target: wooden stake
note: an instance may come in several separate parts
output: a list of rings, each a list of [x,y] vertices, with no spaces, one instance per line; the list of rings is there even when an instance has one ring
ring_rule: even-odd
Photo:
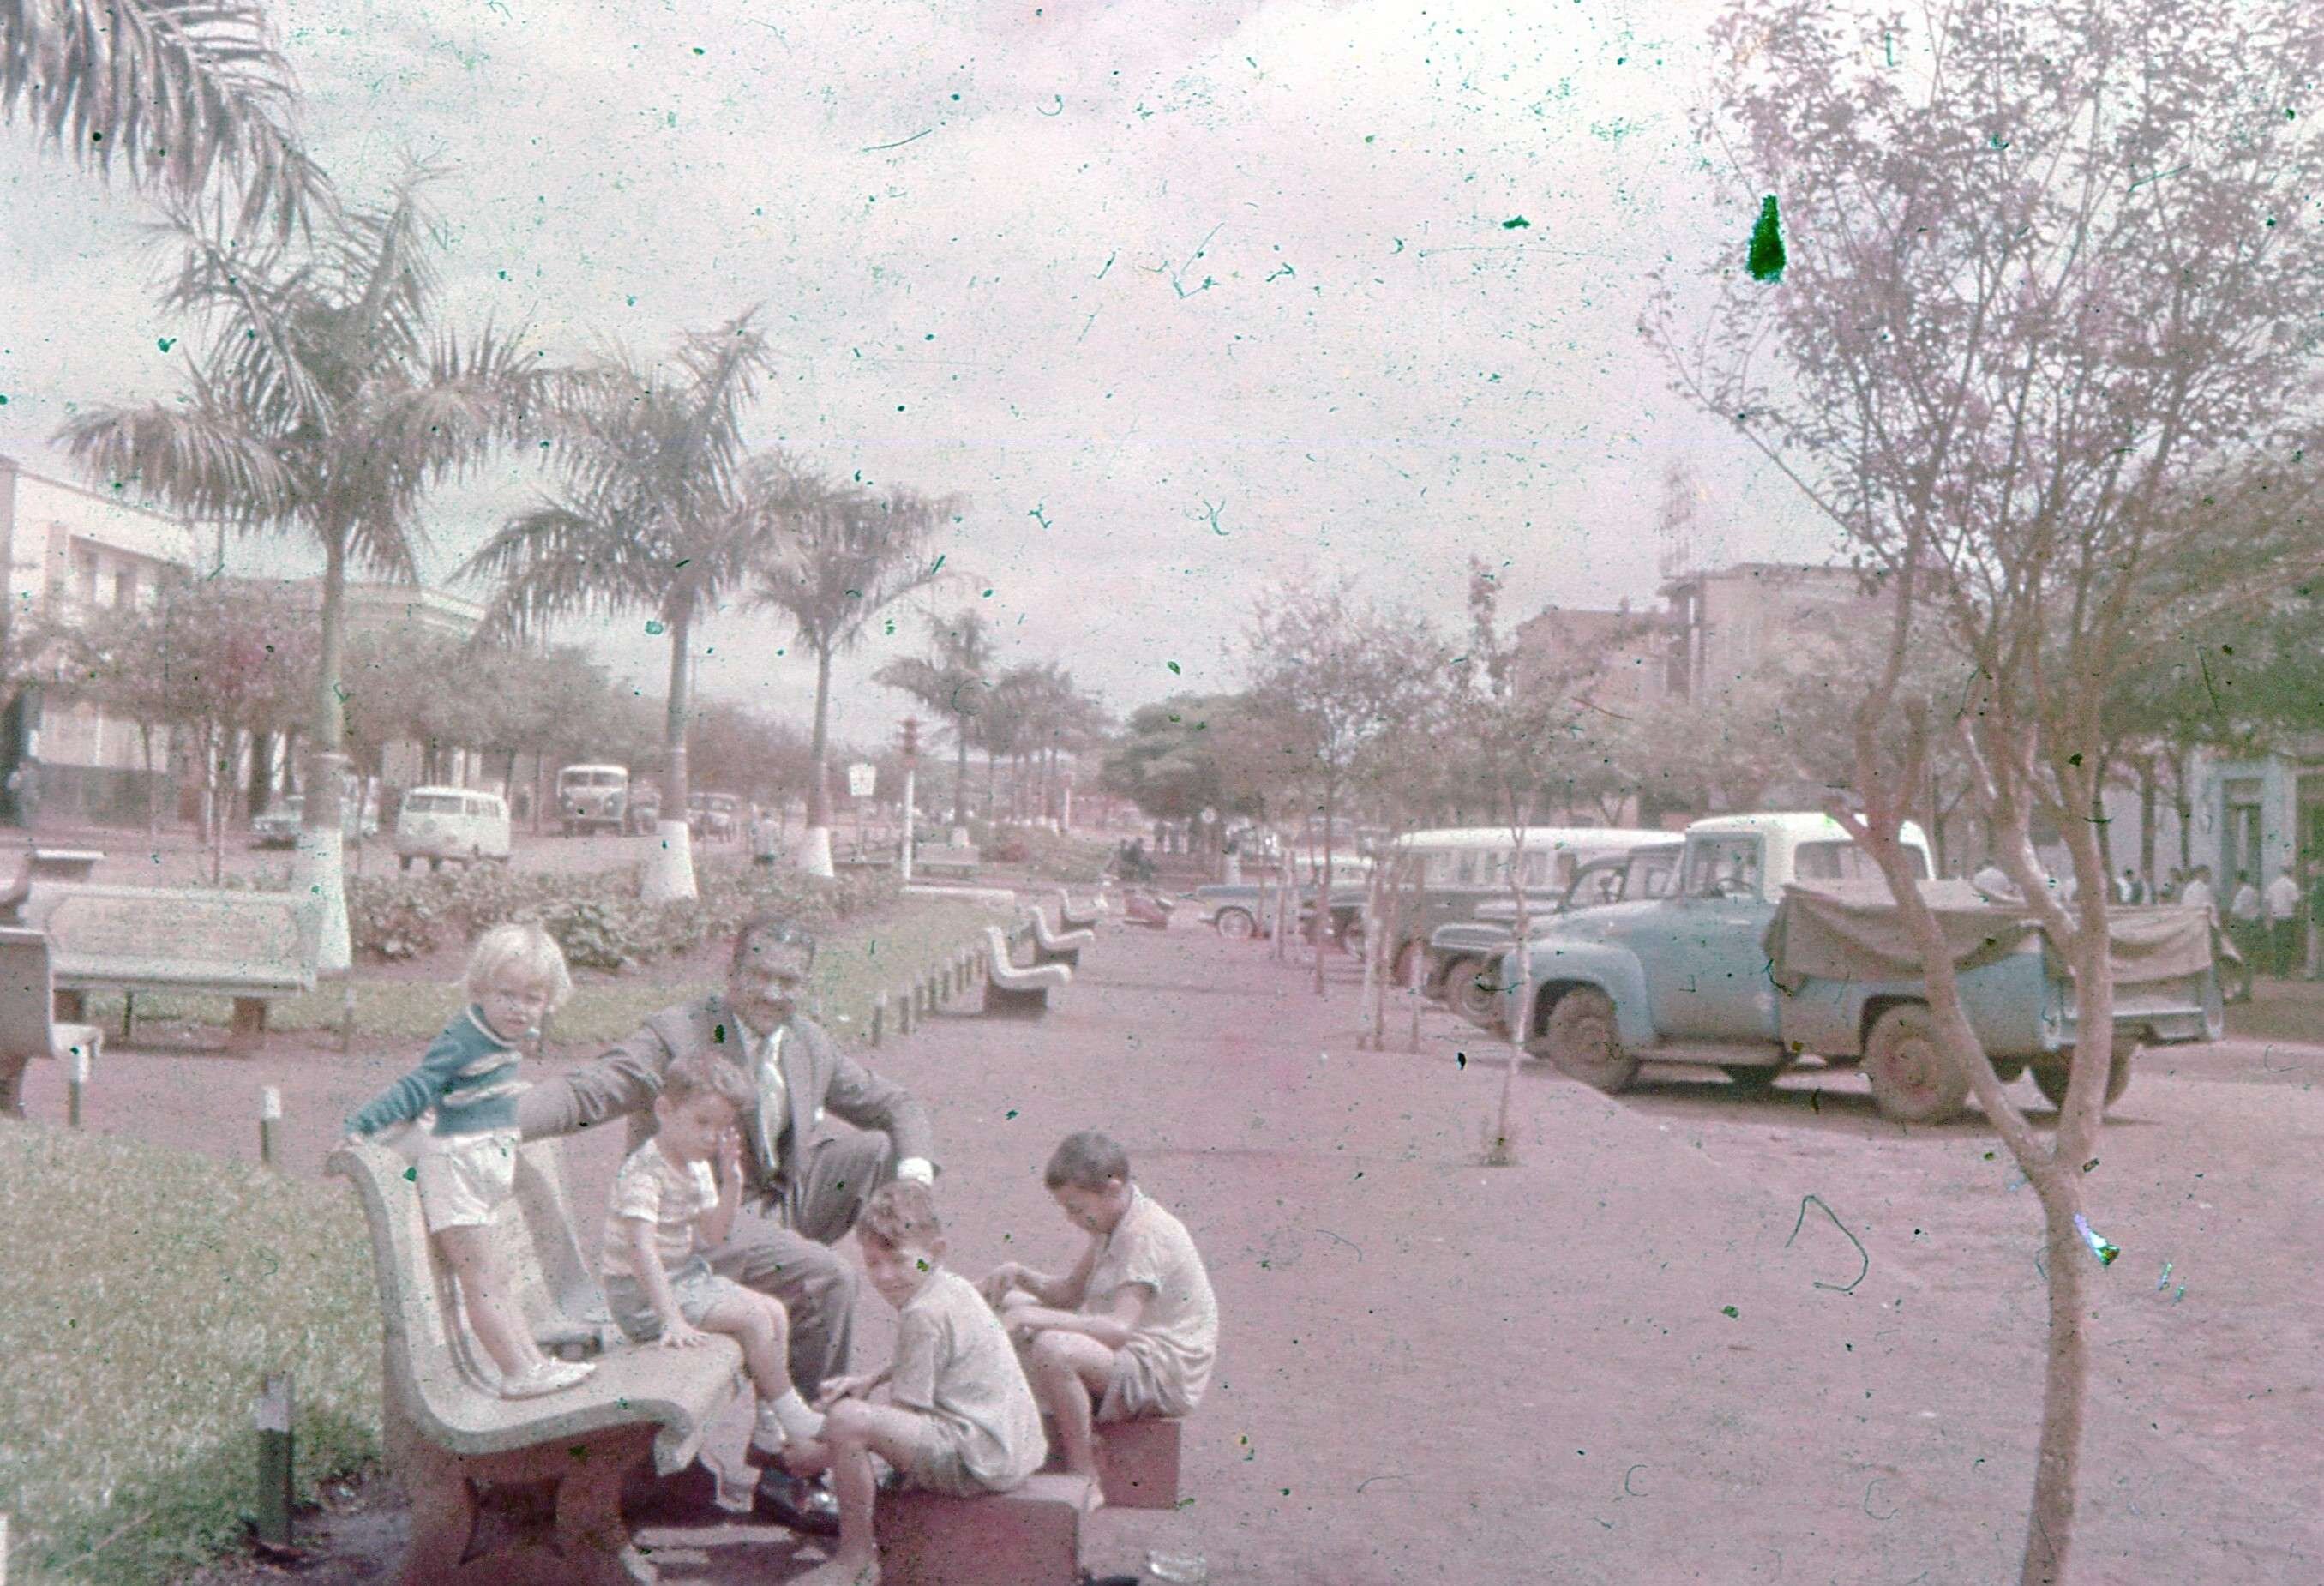
[[[885,991],[875,995],[872,1004],[870,1024],[870,1043],[875,1048],[881,1043],[889,1000]]]
[[[272,1086],[262,1087],[260,1103],[260,1143],[262,1164],[270,1169],[277,1166],[277,1140],[282,1117],[282,1107],[279,1088]]]
[[[262,1395],[254,1406],[258,1442],[257,1489],[255,1507],[255,1527],[259,1540],[283,1548],[290,1545],[292,1519],[293,1395],[291,1377],[287,1373],[270,1373],[264,1379]]]

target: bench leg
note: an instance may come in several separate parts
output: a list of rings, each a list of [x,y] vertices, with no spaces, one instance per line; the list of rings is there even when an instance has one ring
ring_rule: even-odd
[[[412,1526],[394,1578],[396,1586],[428,1586],[456,1577],[475,1528],[476,1503],[462,1462],[405,1430],[400,1436],[390,1415],[389,1453],[397,1478],[410,1503]]]
[[[263,1046],[267,1025],[267,1000],[256,998],[235,998],[234,1001],[228,1044],[237,1049],[255,1049]]]
[[[25,1116],[22,1104],[22,1088],[23,1076],[30,1059],[23,1055],[0,1054],[0,1118],[21,1120]]]
[[[121,1037],[124,1044],[127,1045],[134,1041],[135,1031],[135,991],[124,991]]]

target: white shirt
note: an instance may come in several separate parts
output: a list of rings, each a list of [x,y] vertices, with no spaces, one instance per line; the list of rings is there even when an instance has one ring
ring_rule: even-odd
[[[2199,879],[2188,881],[2181,891],[2181,901],[2183,906],[2209,908],[2215,905],[2210,885]]]
[[[2249,882],[2244,882],[2234,894],[2230,908],[2231,917],[2241,921],[2259,918],[2261,912],[2261,899],[2257,889]]]
[[[2297,917],[2301,895],[2298,884],[2288,876],[2280,874],[2266,889],[2265,900],[2268,917],[2274,920],[2285,920]]]

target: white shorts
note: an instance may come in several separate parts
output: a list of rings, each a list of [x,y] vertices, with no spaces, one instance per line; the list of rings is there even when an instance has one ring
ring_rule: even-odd
[[[515,1157],[520,1135],[513,1128],[453,1136],[430,1136],[415,1166],[418,1189],[426,1225],[431,1234],[447,1228],[489,1225],[497,1209],[512,1197]]]

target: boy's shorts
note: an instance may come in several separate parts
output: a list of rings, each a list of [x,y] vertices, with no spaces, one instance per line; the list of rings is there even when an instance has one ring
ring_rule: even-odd
[[[448,1228],[489,1225],[498,1208],[512,1198],[515,1158],[520,1135],[514,1128],[470,1134],[429,1137],[415,1165],[418,1188],[426,1226],[432,1234]]]
[[[978,1497],[996,1489],[977,1479],[969,1470],[957,1440],[949,1429],[931,1416],[916,1414],[912,1445],[901,1469],[908,1487],[954,1497]]]
[[[753,1293],[734,1281],[712,1272],[706,1259],[697,1253],[668,1274],[682,1318],[698,1328],[706,1314],[723,1300],[738,1297],[749,1300]],[[641,1343],[659,1338],[664,1324],[641,1282],[632,1277],[607,1275],[602,1282],[610,1314],[627,1337]]]

